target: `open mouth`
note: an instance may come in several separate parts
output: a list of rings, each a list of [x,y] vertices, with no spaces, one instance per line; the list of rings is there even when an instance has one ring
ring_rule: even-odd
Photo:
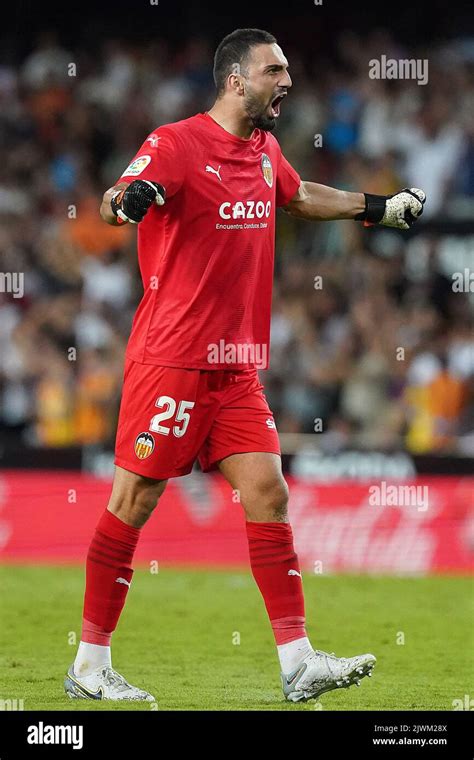
[[[277,118],[280,114],[280,105],[283,99],[286,95],[286,93],[284,93],[277,96],[272,100],[271,105],[272,116]]]

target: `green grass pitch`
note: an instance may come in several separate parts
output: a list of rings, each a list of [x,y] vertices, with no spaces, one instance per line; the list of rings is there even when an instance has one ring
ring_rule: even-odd
[[[154,575],[141,566],[135,572],[133,587],[113,642],[114,667],[133,683],[149,690],[156,698],[156,704],[71,701],[62,690],[62,679],[75,654],[74,635],[79,639],[83,588],[83,568],[64,567],[0,566],[0,700],[23,699],[24,710],[151,710],[424,710],[453,710],[453,701],[473,692],[473,588],[471,578],[406,578],[304,575],[308,629],[313,646],[343,656],[372,651],[378,660],[372,679],[364,679],[360,688],[341,689],[304,704],[295,705],[283,702],[273,638],[260,595],[249,572],[165,569]]]

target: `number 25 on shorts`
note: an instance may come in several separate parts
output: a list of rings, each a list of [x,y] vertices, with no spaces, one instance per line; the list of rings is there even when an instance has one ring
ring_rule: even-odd
[[[183,400],[177,403],[172,397],[163,395],[158,398],[154,405],[164,410],[153,416],[151,420],[149,430],[168,437],[171,429],[174,436],[178,438],[183,437],[186,432],[190,419],[190,415],[187,410],[193,409],[195,402]],[[166,420],[170,420],[174,417],[174,423],[172,427],[160,424]]]

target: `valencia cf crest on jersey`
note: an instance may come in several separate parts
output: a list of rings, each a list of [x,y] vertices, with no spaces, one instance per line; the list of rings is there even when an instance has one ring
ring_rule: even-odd
[[[267,185],[271,188],[273,184],[273,172],[272,165],[270,159],[266,154],[262,154],[261,165],[263,176]]]
[[[141,432],[135,440],[134,448],[136,456],[140,459],[145,459],[149,457],[152,453],[155,446],[155,442],[153,437],[150,433],[146,432]]]

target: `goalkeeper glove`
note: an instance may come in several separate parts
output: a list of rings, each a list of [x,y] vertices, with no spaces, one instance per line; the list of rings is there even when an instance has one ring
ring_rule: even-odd
[[[160,206],[164,204],[166,195],[164,187],[158,183],[146,180],[134,180],[124,189],[118,191],[111,197],[111,208],[119,223],[128,222],[135,224],[141,222],[153,202]]]
[[[365,226],[371,226],[375,224],[407,230],[421,216],[426,197],[424,191],[417,188],[407,188],[391,196],[382,196],[365,193],[365,210],[354,218],[359,221],[364,221]]]

